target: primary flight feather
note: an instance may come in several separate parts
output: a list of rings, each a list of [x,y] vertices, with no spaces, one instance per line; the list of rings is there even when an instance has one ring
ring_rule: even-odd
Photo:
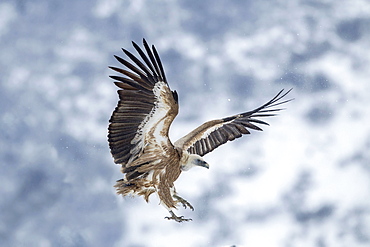
[[[122,49],[131,62],[116,56],[114,57],[127,68],[108,67],[124,76],[110,76],[118,88],[119,101],[109,121],[108,134],[109,147],[115,163],[120,165],[124,178],[118,180],[115,186],[118,194],[125,195],[136,195],[143,196],[147,202],[151,194],[156,193],[159,197],[160,203],[169,211],[170,215],[167,219],[172,219],[178,222],[191,220],[174,214],[174,210],[179,203],[193,210],[192,205],[177,194],[174,185],[182,171],[186,171],[195,166],[210,168],[202,157],[221,145],[240,137],[244,134],[250,134],[249,129],[262,131],[256,124],[269,125],[257,118],[263,117],[274,116],[274,112],[281,110],[275,107],[291,100],[281,101],[291,90],[286,91],[282,90],[267,103],[251,111],[220,119],[206,122],[173,144],[168,136],[170,126],[179,111],[178,98],[177,92],[170,90],[159,55],[154,46],[150,47],[143,39],[144,52],[136,43],[132,42],[135,49],[140,56],[141,60],[125,49]]]

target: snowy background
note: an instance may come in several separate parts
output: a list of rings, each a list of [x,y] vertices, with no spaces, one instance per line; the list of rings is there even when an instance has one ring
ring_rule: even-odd
[[[204,1],[183,1],[55,0],[1,0],[0,5],[0,181],[0,246],[224,246],[345,247],[370,246],[370,2],[366,0],[338,1],[334,0]],[[123,198],[115,195],[113,184],[123,176],[111,158],[106,140],[108,120],[117,102],[116,88],[107,75],[115,74],[106,67],[118,64],[112,55],[122,55],[121,46],[133,51],[131,39],[140,44],[143,37],[159,50],[172,89],[177,90],[180,97],[180,113],[171,130],[171,137],[175,140],[205,121],[247,111],[267,101],[281,89],[294,88],[290,96],[295,98],[279,116],[267,119],[271,126],[223,146],[204,157],[212,167],[208,170],[197,167],[182,175],[176,185],[178,192],[193,204],[195,212],[180,208],[178,214],[193,218],[192,222],[180,224],[163,219],[168,214],[153,195],[149,205],[141,198]]]

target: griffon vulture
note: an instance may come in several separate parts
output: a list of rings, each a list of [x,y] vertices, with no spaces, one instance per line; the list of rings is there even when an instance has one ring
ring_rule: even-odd
[[[160,203],[169,211],[170,216],[165,218],[179,222],[191,220],[174,214],[174,210],[178,204],[194,210],[191,204],[177,194],[174,185],[182,171],[186,171],[195,166],[209,168],[208,164],[202,157],[228,141],[238,138],[245,134],[250,134],[249,129],[262,131],[256,124],[269,125],[257,118],[273,116],[276,111],[282,110],[275,107],[291,100],[281,101],[291,90],[287,91],[282,90],[268,102],[253,110],[224,118],[206,122],[173,144],[168,136],[170,126],[177,114],[179,109],[177,92],[170,90],[160,58],[154,45],[150,48],[144,38],[143,42],[144,50],[133,42],[133,46],[142,60],[140,60],[127,50],[121,49],[132,62],[130,62],[117,56],[114,57],[127,68],[108,67],[124,76],[110,76],[118,88],[119,101],[109,121],[108,136],[109,147],[115,163],[119,164],[124,177],[116,182],[116,192],[122,196],[131,195],[143,196],[147,203],[152,192],[159,196]]]

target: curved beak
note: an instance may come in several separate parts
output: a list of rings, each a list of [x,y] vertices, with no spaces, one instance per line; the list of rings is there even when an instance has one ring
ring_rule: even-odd
[[[200,163],[199,161],[199,166],[204,167],[208,169],[209,169],[209,164],[207,162],[203,161],[201,161]]]

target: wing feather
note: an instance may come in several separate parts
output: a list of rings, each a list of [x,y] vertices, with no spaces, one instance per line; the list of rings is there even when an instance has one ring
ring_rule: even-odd
[[[143,42],[146,54],[137,44],[133,42],[134,47],[142,61],[130,52],[124,49],[121,49],[132,62],[130,62],[120,57],[116,56],[117,61],[125,66],[125,69],[114,67],[108,67],[117,72],[123,76],[110,76],[115,81],[116,86],[120,88],[118,91],[119,101],[109,121],[108,134],[108,140],[110,149],[115,162],[122,165],[124,172],[129,172],[133,176],[142,173],[144,164],[135,164],[135,168],[129,166],[143,151],[149,144],[156,146],[160,146],[160,142],[170,143],[168,136],[169,127],[178,112],[177,95],[175,91],[171,91],[167,82],[160,58],[154,46],[150,48],[144,39]]]
[[[137,44],[133,42],[133,45],[134,47],[137,51],[145,63],[151,71],[153,76],[155,79],[156,80],[164,80],[162,79],[163,78],[159,79],[159,76],[156,70],[153,66],[153,64],[148,58],[145,54]],[[146,48],[148,46],[144,39],[144,47]],[[155,63],[155,60],[151,60],[154,61]]]
[[[137,58],[131,53],[125,49],[122,49],[125,54],[137,65],[139,66],[142,71],[146,74],[146,79],[149,81],[153,82],[154,85],[156,81],[154,79],[152,74],[148,68]],[[140,51],[141,50],[137,45],[135,48],[137,47]],[[139,54],[140,56],[140,53]]]
[[[182,138],[175,142],[175,147],[185,150],[192,154],[196,154],[203,156],[228,141],[232,141],[246,134],[250,134],[249,128],[258,131],[262,131],[262,129],[255,124],[268,125],[268,123],[256,118],[275,116],[277,111],[284,110],[281,108],[272,108],[278,106],[279,106],[293,100],[293,99],[281,101],[292,89],[284,92],[284,90],[279,91],[271,100],[259,107],[251,111],[239,114],[229,117],[217,120],[207,122],[197,128]]]
[[[167,81],[164,71],[161,61],[159,57],[159,55],[155,47],[153,46],[155,45],[152,45],[152,49],[155,57],[155,61],[156,60],[159,67],[161,76],[163,80],[163,81],[167,82]]]
[[[165,77],[162,76],[161,71],[158,66],[158,62],[157,61],[154,57],[152,52],[151,51],[149,46],[145,40],[144,39],[143,45],[144,43],[144,47],[148,55],[152,65],[154,66],[154,70],[155,70],[157,75],[159,76],[159,80],[161,80],[165,82],[167,82],[165,78]]]

